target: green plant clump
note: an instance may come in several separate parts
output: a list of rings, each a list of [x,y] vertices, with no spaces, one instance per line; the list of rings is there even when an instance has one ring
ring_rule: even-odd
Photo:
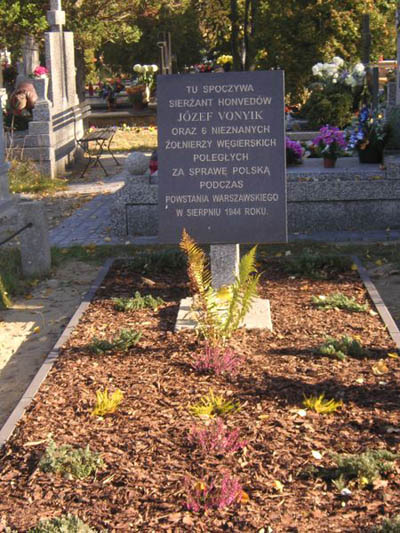
[[[121,312],[125,312],[129,311],[138,310],[146,308],[150,308],[154,310],[165,303],[163,299],[158,297],[154,297],[150,294],[143,296],[141,296],[140,292],[136,291],[134,298],[113,298],[114,309]]]
[[[216,416],[223,416],[240,409],[240,403],[227,400],[222,396],[216,396],[211,389],[208,394],[201,398],[199,402],[193,405],[189,406],[190,411],[194,416],[201,417],[207,417],[212,418]]]
[[[312,296],[312,304],[317,307],[325,310],[332,309],[339,309],[346,310],[352,312],[368,312],[368,304],[360,304],[356,301],[354,297],[348,297],[341,293],[333,293],[335,294],[326,295]]]
[[[301,110],[301,114],[308,122],[309,127],[313,130],[317,130],[324,125],[329,124],[342,128],[348,125],[351,121],[353,114],[353,98],[350,91],[340,91],[332,89],[327,89],[320,91],[314,89],[309,98]]]
[[[99,454],[91,451],[89,445],[84,448],[74,448],[70,445],[66,444],[57,447],[53,439],[50,438],[46,449],[40,461],[38,466],[41,471],[48,473],[60,473],[68,479],[84,479],[94,474],[105,465]]]
[[[394,454],[386,450],[371,450],[360,454],[333,454],[332,457],[337,465],[335,479],[341,476],[346,480],[356,479],[360,482],[361,486],[371,485],[374,481],[394,471],[395,468],[393,462],[400,457],[400,454]]]
[[[96,530],[90,527],[77,517],[69,514],[62,516],[44,521],[40,521],[36,527],[30,529],[28,533],[96,533]]]
[[[384,519],[381,525],[375,528],[374,531],[376,533],[400,533],[400,515],[396,515],[395,517],[389,518]]]
[[[325,342],[319,347],[318,352],[323,355],[325,355],[336,358],[343,361],[349,356],[354,357],[364,357],[369,355],[369,351],[362,346],[357,340],[349,336],[344,336],[339,339],[328,337]]]
[[[340,273],[346,272],[351,269],[352,262],[350,258],[346,256],[338,255],[331,253],[322,253],[317,250],[313,250],[306,248],[299,253],[290,257],[283,262],[283,268],[288,274],[300,277],[308,277],[314,279],[327,279]]]
[[[137,331],[133,329],[124,329],[120,331],[119,336],[115,338],[111,341],[105,339],[101,339],[94,337],[91,342],[88,346],[89,351],[96,355],[100,355],[111,352],[117,351],[121,351],[126,352],[138,343],[142,335],[142,331]]]
[[[165,250],[150,252],[139,253],[135,254],[133,258],[130,259],[128,266],[131,271],[143,273],[143,274],[151,272],[174,272],[183,270],[186,266],[186,260],[184,254],[179,250],[169,249],[171,250]]]

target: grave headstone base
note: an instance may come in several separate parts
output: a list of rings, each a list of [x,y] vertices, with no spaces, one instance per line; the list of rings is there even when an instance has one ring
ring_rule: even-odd
[[[256,329],[273,331],[269,300],[259,298],[255,298],[252,306],[250,310],[247,314],[241,326],[249,330],[254,330]],[[191,329],[195,329],[197,323],[194,312],[192,310],[192,297],[188,297],[181,300],[175,328],[175,332]]]

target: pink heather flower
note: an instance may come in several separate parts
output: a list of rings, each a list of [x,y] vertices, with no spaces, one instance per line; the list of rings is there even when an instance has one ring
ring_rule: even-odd
[[[193,427],[188,437],[189,442],[198,446],[205,455],[208,454],[223,455],[236,452],[246,446],[247,442],[239,439],[239,430],[237,429],[230,431],[227,428],[224,424],[221,418],[218,418],[205,428]]]
[[[203,510],[216,509],[222,509],[231,505],[242,501],[243,491],[240,483],[236,478],[231,477],[229,473],[225,473],[218,488],[214,480],[209,482],[201,481],[194,482],[189,477],[185,479],[184,484],[186,491],[186,503],[187,509],[196,512]]]
[[[206,345],[204,350],[192,364],[194,369],[201,372],[213,372],[218,375],[226,373],[236,376],[243,361],[241,356],[232,350],[232,348],[228,347],[219,348]]]

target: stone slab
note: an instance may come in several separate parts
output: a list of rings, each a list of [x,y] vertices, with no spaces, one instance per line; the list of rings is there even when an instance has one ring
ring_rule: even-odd
[[[269,300],[259,298],[255,298],[252,306],[249,312],[248,312],[242,325],[248,330],[261,329],[267,329],[271,331],[273,330],[270,309],[270,304]],[[176,322],[175,329],[176,332],[189,329],[194,329],[197,324],[194,314],[191,310],[193,300],[190,296],[181,300]]]

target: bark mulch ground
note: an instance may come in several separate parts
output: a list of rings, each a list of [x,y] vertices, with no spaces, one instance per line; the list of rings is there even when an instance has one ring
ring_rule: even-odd
[[[117,531],[225,532],[352,532],[369,531],[400,510],[400,461],[393,474],[373,488],[351,484],[351,496],[341,496],[337,488],[320,477],[306,474],[313,467],[333,467],[331,453],[358,453],[377,448],[400,453],[399,412],[400,360],[386,356],[395,347],[376,313],[356,272],[335,276],[334,280],[314,281],[287,276],[278,262],[270,263],[263,274],[259,295],[270,299],[274,332],[239,332],[233,344],[246,360],[236,378],[197,374],[190,365],[198,346],[194,333],[172,333],[180,299],[189,293],[185,272],[142,274],[132,272],[126,264],[115,264],[8,444],[0,454],[0,523],[24,532],[40,520],[71,512],[98,530]],[[230,428],[238,428],[248,445],[236,453],[221,457],[205,456],[187,441],[189,430],[203,423],[193,418],[188,408],[211,390],[241,404],[241,408],[224,419]],[[106,466],[97,475],[80,481],[42,472],[37,468],[50,432],[56,443],[90,448],[101,453]],[[185,478],[206,482],[227,472],[238,478],[249,498],[226,509],[196,513],[186,510]],[[358,337],[371,352],[369,358],[348,358],[344,362],[314,353],[326,336],[340,337],[344,335]],[[127,353],[117,352],[111,355],[93,355],[87,348],[93,337],[110,338],[126,327],[143,330],[141,341]],[[372,314],[314,308],[310,296],[334,292],[353,296],[361,303],[369,302]],[[115,311],[111,297],[131,296],[136,291],[161,297],[167,302],[156,311],[144,310],[123,313]],[[91,416],[97,389],[122,389],[125,397],[117,412],[102,419]],[[343,408],[326,416],[309,411],[299,414],[304,396],[321,395],[343,401]],[[386,370],[374,371],[379,358],[385,358]]]

